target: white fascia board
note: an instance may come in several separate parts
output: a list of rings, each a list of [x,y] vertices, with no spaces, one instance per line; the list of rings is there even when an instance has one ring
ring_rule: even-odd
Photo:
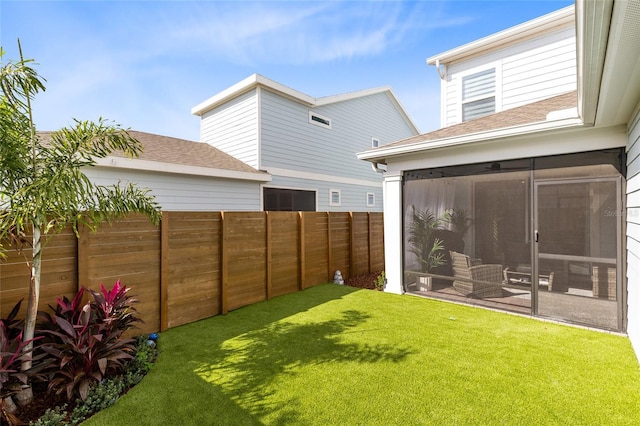
[[[201,176],[261,182],[270,182],[273,178],[267,173],[255,173],[222,169],[185,165],[173,163],[160,162],[109,156],[105,158],[97,159],[96,166],[101,167],[116,168],[132,170],[156,172]]]
[[[437,61],[441,64],[445,64],[453,62],[493,50],[526,38],[532,38],[551,31],[556,30],[574,24],[575,20],[574,6],[572,5],[559,10],[488,36],[428,58],[427,65],[435,65]]]
[[[372,181],[361,179],[350,178],[318,173],[271,167],[266,167],[266,170],[270,175],[300,179],[336,183],[373,187],[382,187],[382,180],[376,181]]]
[[[199,116],[231,99],[236,97],[259,85],[265,87],[294,99],[310,105],[315,104],[315,98],[302,93],[258,74],[254,74],[250,76],[217,94],[192,108],[191,113]]]
[[[481,132],[454,137],[423,141],[405,145],[384,147],[378,149],[361,152],[356,154],[358,159],[374,162],[385,163],[387,158],[440,148],[449,147],[480,142],[513,137],[517,137],[552,130],[557,130],[584,127],[583,122],[578,118],[569,118],[560,120],[547,122],[541,122],[520,126],[509,127],[491,131]]]

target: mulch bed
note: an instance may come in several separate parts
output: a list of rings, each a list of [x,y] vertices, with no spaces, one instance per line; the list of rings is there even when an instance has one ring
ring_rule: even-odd
[[[345,285],[346,285],[358,288],[376,290],[375,286],[375,282],[376,278],[380,275],[382,271],[378,271],[373,273],[352,277],[345,279]]]
[[[33,383],[33,401],[29,404],[22,407],[18,406],[18,410],[15,414],[15,420],[19,419],[20,425],[27,425],[31,422],[35,422],[45,413],[47,409],[53,409],[66,403],[68,408],[70,408],[69,412],[72,411],[75,401],[67,401],[64,393],[60,395],[55,395],[55,393],[47,392],[46,385],[39,383]],[[3,421],[0,421],[0,424],[4,425]]]

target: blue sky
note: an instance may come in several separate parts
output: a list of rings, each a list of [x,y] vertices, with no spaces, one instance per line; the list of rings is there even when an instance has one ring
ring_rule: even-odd
[[[36,98],[34,107],[37,130],[54,130],[72,123],[72,118],[97,120],[100,116],[137,130],[199,141],[199,120],[190,113],[192,107],[252,74],[257,73],[311,96],[320,97],[389,85],[421,131],[426,132],[439,127],[439,78],[435,68],[425,65],[426,58],[572,4],[572,1],[399,1],[379,2],[339,1],[234,1],[0,1],[0,42],[7,53],[2,61],[18,58],[16,40],[20,38],[25,56],[37,60],[39,73],[46,79],[47,90]]]

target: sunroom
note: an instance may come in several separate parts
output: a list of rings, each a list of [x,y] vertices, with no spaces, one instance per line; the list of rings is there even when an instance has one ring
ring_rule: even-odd
[[[573,92],[401,141],[360,155],[362,159],[385,164],[385,236],[388,291],[415,294],[623,332],[626,322],[625,235],[625,199],[626,129],[622,125],[602,129],[585,126],[576,114],[576,96]]]

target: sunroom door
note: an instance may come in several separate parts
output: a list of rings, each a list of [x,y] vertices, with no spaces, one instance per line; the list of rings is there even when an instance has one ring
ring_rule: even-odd
[[[534,313],[541,316],[617,330],[622,329],[621,306],[619,302],[621,297],[621,282],[620,275],[622,211],[621,182],[619,178],[589,178],[585,179],[546,179],[535,181],[534,255],[537,259],[534,278]]]

